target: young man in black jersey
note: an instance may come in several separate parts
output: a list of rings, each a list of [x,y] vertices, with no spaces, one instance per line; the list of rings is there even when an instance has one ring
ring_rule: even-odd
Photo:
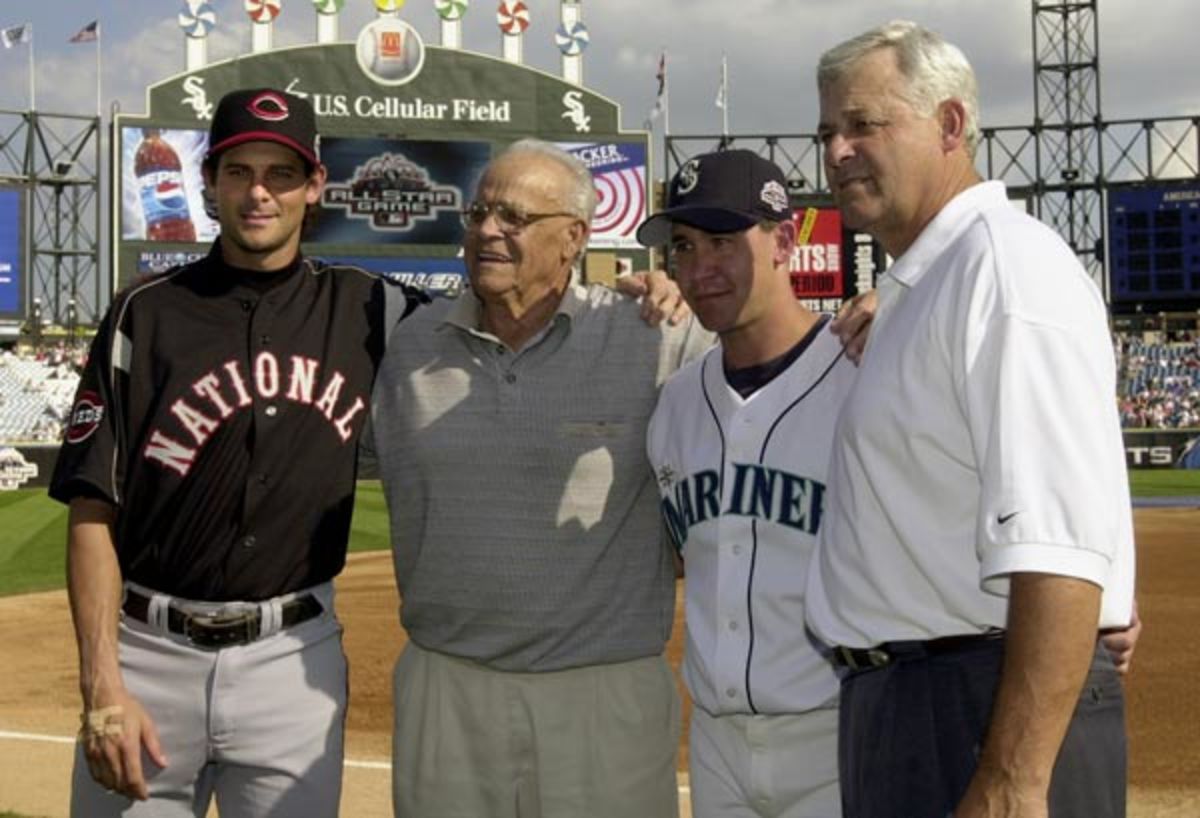
[[[68,587],[79,650],[83,721],[73,780],[72,816],[203,816],[214,797],[223,817],[335,816],[340,798],[347,681],[340,626],[334,614],[332,579],[344,566],[355,486],[357,450],[376,370],[392,327],[415,306],[418,297],[374,274],[303,257],[300,244],[306,209],[319,201],[327,173],[319,158],[315,115],[308,101],[271,88],[235,91],[222,98],[212,123],[203,177],[222,231],[205,258],[133,285],[116,296],[92,347],[49,493],[69,505]]]

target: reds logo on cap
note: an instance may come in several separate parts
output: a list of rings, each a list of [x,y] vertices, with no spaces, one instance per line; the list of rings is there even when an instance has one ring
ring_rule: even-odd
[[[246,106],[247,110],[254,116],[259,119],[272,122],[281,121],[289,117],[289,111],[286,99],[280,94],[268,91],[260,94],[249,101]]]
[[[105,408],[102,400],[99,395],[91,391],[85,391],[80,394],[71,412],[65,436],[66,442],[74,444],[82,442],[91,436],[97,429],[104,416]]]

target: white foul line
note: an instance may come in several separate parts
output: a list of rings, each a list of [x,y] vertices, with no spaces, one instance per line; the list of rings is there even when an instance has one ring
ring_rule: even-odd
[[[75,738],[49,735],[7,731],[0,731],[0,739],[6,739],[36,741],[65,744],[75,744]]]
[[[73,737],[67,737],[52,735],[0,730],[0,740],[36,741],[49,743],[74,745],[77,740]],[[343,762],[345,767],[378,770],[391,770],[391,762],[371,761],[363,761],[347,759]],[[682,784],[679,788],[681,793],[690,793],[690,787]]]
[[[34,741],[48,743],[72,745],[76,743],[75,737],[67,737],[55,735],[0,730],[0,740]],[[391,766],[390,762],[371,761],[362,761],[347,759],[344,763],[346,767],[365,769],[390,770]]]

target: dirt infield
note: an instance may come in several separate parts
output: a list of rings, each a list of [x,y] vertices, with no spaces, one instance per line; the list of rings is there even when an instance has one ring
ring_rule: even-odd
[[[1131,751],[1131,817],[1169,818],[1200,815],[1200,706],[1191,688],[1200,677],[1200,651],[1191,649],[1191,636],[1200,620],[1200,510],[1140,509],[1136,512],[1139,554],[1139,604],[1146,627],[1128,684]],[[60,818],[66,815],[66,793],[72,747],[68,740],[77,726],[76,659],[64,592],[55,592],[0,599],[0,743],[0,808],[30,815]],[[397,622],[397,601],[388,553],[357,554],[338,583],[339,611],[346,627],[346,648],[351,664],[351,704],[348,720],[348,757],[343,814],[355,818],[385,818],[390,815],[387,763],[391,720],[390,673],[404,640]],[[677,626],[669,651],[676,667],[681,653],[681,606],[677,604]],[[680,767],[686,766],[686,745]]]

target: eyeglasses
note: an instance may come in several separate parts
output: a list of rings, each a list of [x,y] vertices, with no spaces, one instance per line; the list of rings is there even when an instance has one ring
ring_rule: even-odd
[[[490,214],[494,216],[497,226],[502,232],[510,234],[518,233],[537,221],[554,217],[568,217],[580,219],[575,213],[563,212],[529,213],[505,202],[493,202],[473,201],[460,213],[464,224],[468,228],[481,226]]]

